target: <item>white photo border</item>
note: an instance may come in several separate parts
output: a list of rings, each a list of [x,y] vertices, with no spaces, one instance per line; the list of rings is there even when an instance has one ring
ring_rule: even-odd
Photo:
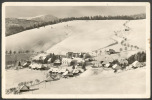
[[[2,79],[2,98],[32,98],[36,99],[45,98],[76,98],[74,99],[81,98],[150,98],[150,71],[150,45],[149,41],[150,37],[150,3],[148,2],[4,2],[2,5],[2,67]],[[40,94],[16,95],[6,95],[5,92],[5,7],[7,6],[145,6],[146,8],[146,45],[145,43],[146,47],[146,94],[114,94],[116,95],[110,94],[74,94]]]

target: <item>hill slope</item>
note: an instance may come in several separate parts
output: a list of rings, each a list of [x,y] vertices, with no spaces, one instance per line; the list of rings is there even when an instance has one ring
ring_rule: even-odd
[[[116,42],[116,41],[111,38],[114,36],[114,31],[124,29],[124,28],[123,24],[127,21],[125,20],[93,20],[83,21],[77,20],[79,21],[74,21],[66,22],[39,28],[26,31],[10,36],[6,37],[6,50],[17,50],[17,51],[21,49],[24,50],[31,50],[31,49],[36,51],[47,50],[47,52],[64,53],[69,51],[80,52],[87,52],[101,48],[107,46]],[[129,26],[131,27],[132,31],[131,30],[128,36],[129,40],[131,41],[135,39],[143,42],[143,44],[141,44],[136,41],[132,42],[144,48],[145,38],[142,37],[145,35],[145,20],[131,20]],[[141,33],[140,30],[144,30]]]

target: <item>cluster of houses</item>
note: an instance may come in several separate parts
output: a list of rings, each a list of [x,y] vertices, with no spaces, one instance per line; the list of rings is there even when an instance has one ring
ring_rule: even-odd
[[[89,60],[84,58],[86,58],[87,53],[77,53],[69,52],[67,53],[65,54],[67,55],[56,55],[52,54],[55,56],[48,56],[51,54],[43,53],[36,56],[32,57],[32,60],[30,61],[28,61],[23,64],[21,64],[21,60],[20,62],[19,60],[16,68],[19,69],[21,68],[28,67],[32,69],[49,69],[49,67],[57,67],[62,65],[65,66],[70,66],[79,64],[80,65],[86,61],[84,60]]]
[[[92,57],[96,56],[96,53],[94,52],[86,52],[88,53],[84,52],[79,53],[75,52],[68,52],[64,55],[56,55],[57,58],[53,62],[54,65],[57,66],[61,65],[61,64],[69,66],[71,65],[71,61],[73,60],[77,60],[79,62],[77,63],[84,62],[83,60],[88,60],[87,57],[91,55]],[[30,58],[31,60],[29,61],[34,62],[36,63],[32,63],[33,65],[33,67],[30,68],[37,69],[41,69],[40,64],[48,64],[52,63],[52,57],[48,57],[49,53],[48,55],[45,51],[45,53],[38,54],[38,55],[31,58]],[[26,67],[27,65],[25,66],[26,62],[27,61],[22,62],[24,61],[16,61],[15,64],[16,62],[15,66],[17,66],[17,69],[23,68],[22,67]],[[105,52],[108,54],[113,54],[116,52],[112,49],[108,49],[110,50]],[[7,64],[7,66],[5,67],[11,68],[12,66],[11,64]],[[20,62],[22,66],[20,67],[20,63],[19,65]],[[37,68],[35,67],[34,66],[38,66]],[[62,59],[59,59],[60,58]]]
[[[115,70],[124,69],[124,68],[128,69],[133,67],[129,66],[128,65],[128,61],[125,59],[123,59],[119,60],[119,65],[117,61],[116,64],[113,59],[107,59],[109,60],[105,59],[99,60],[95,59],[95,56],[90,53],[86,53],[84,52],[82,53],[68,52],[64,55],[59,55],[51,54],[51,55],[46,53],[42,53],[36,56],[32,57],[32,59],[31,61],[27,61],[27,62],[21,65],[21,62],[18,63],[17,69],[24,68],[24,67],[28,67],[35,70],[47,70],[51,68],[52,67],[66,66],[67,67],[71,66],[75,67],[76,66],[81,66],[85,71],[85,66],[87,66],[89,65],[95,68],[97,67],[112,68]],[[105,51],[109,54],[113,54],[117,52],[116,51],[112,49],[107,50],[109,51]],[[140,62],[136,61],[131,65],[135,67],[140,65],[141,66]]]

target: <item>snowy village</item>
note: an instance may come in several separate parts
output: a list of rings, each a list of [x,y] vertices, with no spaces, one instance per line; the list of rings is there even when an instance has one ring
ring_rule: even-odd
[[[52,15],[44,15],[25,18],[23,17],[9,18],[11,17],[5,18],[6,22],[6,35],[5,39],[6,43],[5,60],[6,86],[6,91],[5,91],[7,95],[14,94],[12,95],[33,94],[108,94],[112,93],[129,94],[136,94],[145,93],[146,90],[145,85],[146,54],[145,38],[146,30],[146,14],[141,11],[138,13],[133,14],[131,13],[127,15],[121,13],[116,15],[103,16],[98,14],[99,15],[87,15],[87,13],[85,17],[73,17],[59,18]],[[8,7],[8,10],[12,11],[12,9]],[[129,13],[131,8],[127,8]]]

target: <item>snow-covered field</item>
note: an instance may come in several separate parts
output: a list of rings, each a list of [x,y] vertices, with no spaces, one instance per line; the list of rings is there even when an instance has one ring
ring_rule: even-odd
[[[110,38],[114,35],[114,31],[121,30],[125,29],[124,28],[123,24],[127,21],[125,20],[95,20],[83,21],[77,20],[79,21],[71,21],[43,27],[26,31],[10,36],[6,37],[6,50],[28,50],[32,49],[36,51],[47,50],[47,52],[63,53],[61,52],[64,51],[64,52],[71,51],[82,52],[84,51],[86,52],[98,49],[106,46],[115,42]],[[127,24],[131,29],[128,36],[127,36],[129,39],[129,43],[134,44],[140,47],[144,47],[145,49],[145,28],[146,30],[145,20],[132,20]]]
[[[6,89],[14,87],[17,87],[18,85],[18,83],[22,82],[35,81],[35,79],[44,80],[46,79],[46,71],[41,71],[26,69],[22,69],[20,70],[7,70],[5,74],[6,76]]]
[[[127,36],[129,40],[129,43],[135,45],[139,46],[140,48],[145,49],[146,47],[146,24],[145,20],[137,20],[133,21],[130,21],[128,24],[128,25],[131,29],[131,33]]]
[[[59,79],[61,80],[51,82],[43,83],[38,86],[33,87],[33,89],[35,88],[39,88],[39,89],[34,91],[22,93],[25,94],[144,94],[146,91],[146,71],[145,67],[137,69],[126,71],[119,73],[116,74],[112,72],[114,71],[108,70],[110,71],[104,71],[100,70],[99,69],[98,74],[94,74],[94,73],[88,70],[88,72],[82,73],[86,75],[81,75],[84,77],[78,77],[67,79]]]
[[[142,68],[134,69],[117,73],[113,73],[115,72],[111,69],[107,70],[103,70],[102,68],[90,68],[85,72],[80,75],[80,76],[67,79],[61,79],[57,81],[53,81],[45,83],[42,83],[31,88],[35,89],[36,88],[40,88],[37,90],[33,91],[25,92],[25,94],[46,94],[50,93],[57,94],[82,94],[80,93],[87,94],[133,94],[144,94],[146,90],[146,67],[144,67]],[[45,78],[46,74],[46,71],[38,71],[26,69],[23,69],[18,71],[14,70],[10,70],[6,71],[6,88],[16,87],[18,83],[22,82],[33,81],[33,83],[35,79],[43,80],[47,79]]]

